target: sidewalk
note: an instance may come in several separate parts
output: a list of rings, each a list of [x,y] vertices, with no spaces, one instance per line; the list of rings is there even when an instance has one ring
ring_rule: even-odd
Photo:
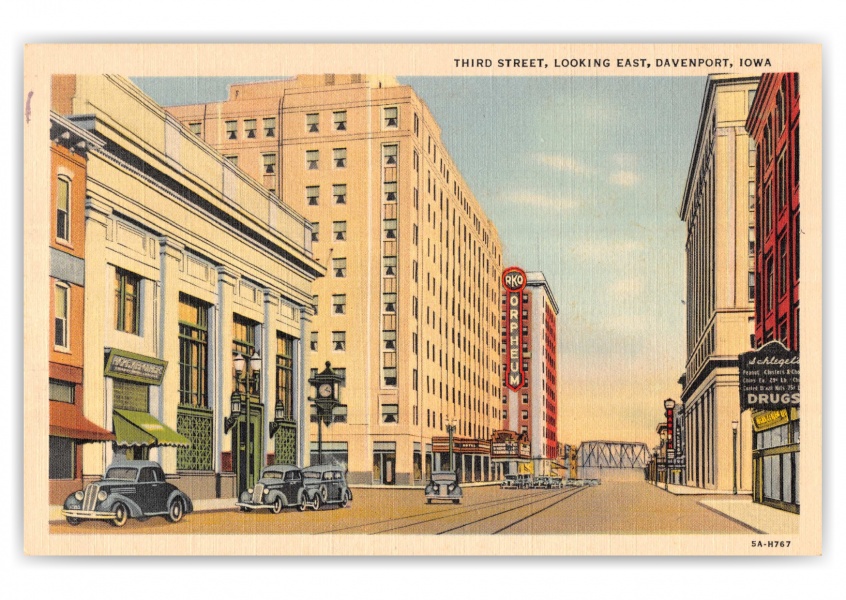
[[[799,530],[799,515],[760,504],[752,502],[751,491],[745,490],[738,490],[737,496],[731,491],[706,490],[694,487],[670,484],[667,491],[675,495],[690,495],[709,496],[698,501],[698,504],[712,511],[720,514],[742,525],[759,534],[796,534]],[[663,490],[665,485],[659,483],[655,486]]]

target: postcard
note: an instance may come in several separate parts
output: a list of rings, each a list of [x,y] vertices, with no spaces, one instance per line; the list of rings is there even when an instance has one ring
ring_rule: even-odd
[[[218,45],[44,45],[26,47],[24,82],[24,549],[34,555],[819,555],[822,529],[822,323],[821,48],[813,45],[414,44]]]

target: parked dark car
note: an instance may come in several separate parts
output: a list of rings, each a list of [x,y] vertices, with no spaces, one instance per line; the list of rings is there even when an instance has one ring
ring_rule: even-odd
[[[331,504],[337,504],[344,509],[352,500],[352,493],[346,482],[344,468],[333,465],[308,466],[302,470],[304,483],[309,504],[313,510],[318,510],[322,505]]]
[[[165,475],[160,465],[156,462],[139,460],[113,463],[107,470],[105,476],[100,481],[91,483],[81,490],[70,495],[65,501],[62,513],[70,525],[77,525],[84,520],[108,520],[113,526],[122,527],[130,517],[145,520],[152,516],[163,516],[173,523],[180,521],[184,515],[193,511],[193,503],[187,495],[165,480]]]
[[[265,468],[262,472],[259,480],[254,487],[242,492],[236,505],[246,512],[258,509],[268,509],[275,514],[280,513],[283,508],[296,506],[301,512],[311,504],[305,489],[302,470],[292,465],[272,465]]]
[[[444,500],[451,501],[455,504],[459,504],[463,496],[463,493],[458,483],[457,473],[450,471],[436,471],[431,473],[431,480],[424,490],[426,500],[429,504],[434,500]]]

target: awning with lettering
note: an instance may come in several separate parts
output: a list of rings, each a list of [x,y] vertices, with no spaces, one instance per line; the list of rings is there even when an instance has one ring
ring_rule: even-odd
[[[189,440],[164,424],[148,413],[144,412],[114,409],[114,427],[117,446],[180,446],[187,447],[191,445]]]
[[[50,401],[50,435],[52,436],[72,439],[80,443],[115,440],[115,435],[111,432],[98,426],[84,417],[79,407],[75,404],[63,402]]]

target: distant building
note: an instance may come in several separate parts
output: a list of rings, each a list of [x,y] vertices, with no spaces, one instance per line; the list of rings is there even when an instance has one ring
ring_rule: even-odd
[[[501,420],[499,358],[499,279],[502,269],[502,250],[497,231],[444,147],[438,123],[414,90],[385,75],[302,75],[286,80],[231,85],[227,101],[167,108],[190,131],[222,153],[237,170],[252,176],[311,222],[314,252],[329,274],[314,285],[315,322],[309,338],[309,369],[322,369],[327,360],[346,377],[340,399],[344,406],[323,433],[323,460],[347,465],[352,484],[423,484],[432,468],[448,464],[443,444],[447,426],[454,422],[460,446],[458,465],[464,479],[485,480],[495,476],[488,441]],[[306,460],[318,461],[317,424],[313,414]]]
[[[754,194],[754,210],[757,234],[754,248],[755,282],[755,318],[754,341],[756,348],[774,340],[780,341],[790,350],[798,352],[800,348],[799,307],[800,225],[799,178],[799,73],[768,73],[763,76],[746,122],[746,127],[757,148],[756,184]],[[777,419],[768,411],[752,411],[755,472],[761,474],[753,481],[753,500],[794,512],[799,512],[799,408],[789,408]]]
[[[503,364],[502,429],[528,434],[536,473],[549,468],[548,459],[557,459],[559,455],[557,419],[557,325],[558,305],[543,274],[539,272],[524,272],[515,266],[504,270],[502,305],[502,360]],[[525,285],[515,292],[507,278],[511,272],[516,278],[524,277]]]
[[[687,280],[686,304],[687,318],[687,358],[681,397],[685,438],[684,442],[687,485],[713,490],[731,491],[734,485],[732,421],[740,420],[737,454],[737,478],[740,489],[748,490],[752,487],[750,417],[739,413],[738,355],[750,349],[754,329],[755,267],[754,242],[756,233],[754,216],[755,164],[754,144],[744,127],[758,84],[758,76],[714,75],[707,80],[694,147],[679,213],[687,228],[686,248]]]

